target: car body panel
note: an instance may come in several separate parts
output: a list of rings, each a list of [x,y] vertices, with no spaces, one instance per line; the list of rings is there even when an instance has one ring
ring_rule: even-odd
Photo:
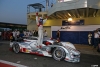
[[[64,59],[65,61],[72,62],[80,62],[80,52],[77,50],[76,49],[74,45],[72,43],[68,42],[55,42],[55,40],[51,40],[49,39],[45,41],[52,43],[51,44],[47,46],[48,45],[42,44],[44,45],[40,48],[38,48],[37,43],[37,39],[34,40],[34,38],[35,38],[37,37],[33,37],[33,40],[31,39],[27,39],[29,38],[25,39],[25,37],[22,42],[20,42],[14,41],[10,42],[10,48],[13,48],[13,45],[17,44],[15,43],[19,44],[20,48],[20,52],[34,54],[42,56],[45,56],[52,57],[52,53],[54,49],[58,48],[62,48],[66,54],[65,58]]]

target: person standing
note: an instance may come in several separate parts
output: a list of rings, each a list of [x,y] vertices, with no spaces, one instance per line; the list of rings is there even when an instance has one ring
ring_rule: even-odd
[[[35,30],[33,36],[37,36],[36,37],[38,36],[38,32],[39,31]]]
[[[32,36],[34,36],[34,31],[35,33],[34,29],[32,32]]]
[[[56,35],[57,38],[55,38],[60,40],[60,31],[58,30],[56,34]]]
[[[23,33],[26,35],[24,36],[29,37],[30,33],[29,30],[26,30],[27,31]]]
[[[97,52],[100,52],[100,28],[97,29],[99,37],[98,39],[98,43]]]
[[[26,31],[24,29],[23,34],[24,32],[24,36],[26,36]]]
[[[97,29],[94,33],[94,47],[95,49],[98,45],[98,41],[99,35]]]
[[[13,41],[14,39],[12,31],[10,31],[9,37],[10,41]]]
[[[0,31],[0,41],[2,37],[1,36],[2,36],[2,32]]]
[[[47,31],[45,29],[43,36],[44,34],[44,37],[47,37]]]
[[[97,52],[100,52],[100,35],[99,37],[98,45]]]
[[[93,44],[91,42],[92,36],[91,32],[89,32],[88,37],[88,42],[89,46]]]
[[[43,38],[43,25],[46,21],[47,19],[47,17],[44,21],[42,17],[38,17],[38,11],[36,14],[36,23],[38,27],[38,43],[37,47],[41,48],[43,45],[42,46]]]
[[[17,29],[16,33],[19,38],[20,33],[19,29],[18,31]]]
[[[47,35],[48,37],[46,29],[43,34],[44,39],[47,40]]]

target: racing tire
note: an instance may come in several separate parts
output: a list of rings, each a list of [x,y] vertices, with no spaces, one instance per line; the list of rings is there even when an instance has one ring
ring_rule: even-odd
[[[64,59],[66,55],[66,54],[63,48],[57,47],[59,48],[54,49],[53,54],[52,52],[52,57],[56,60],[60,61]]]
[[[13,48],[12,46],[14,52],[17,53],[21,52],[20,51],[20,47],[18,43],[13,44]]]

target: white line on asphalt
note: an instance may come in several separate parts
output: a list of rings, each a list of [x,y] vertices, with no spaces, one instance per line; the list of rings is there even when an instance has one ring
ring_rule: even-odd
[[[12,62],[1,60],[0,61],[0,62],[6,64],[18,67],[29,67],[24,65],[14,63]]]

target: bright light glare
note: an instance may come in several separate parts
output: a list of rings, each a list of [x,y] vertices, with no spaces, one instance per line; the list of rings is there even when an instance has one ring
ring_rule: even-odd
[[[72,18],[68,18],[68,21],[72,21]]]

